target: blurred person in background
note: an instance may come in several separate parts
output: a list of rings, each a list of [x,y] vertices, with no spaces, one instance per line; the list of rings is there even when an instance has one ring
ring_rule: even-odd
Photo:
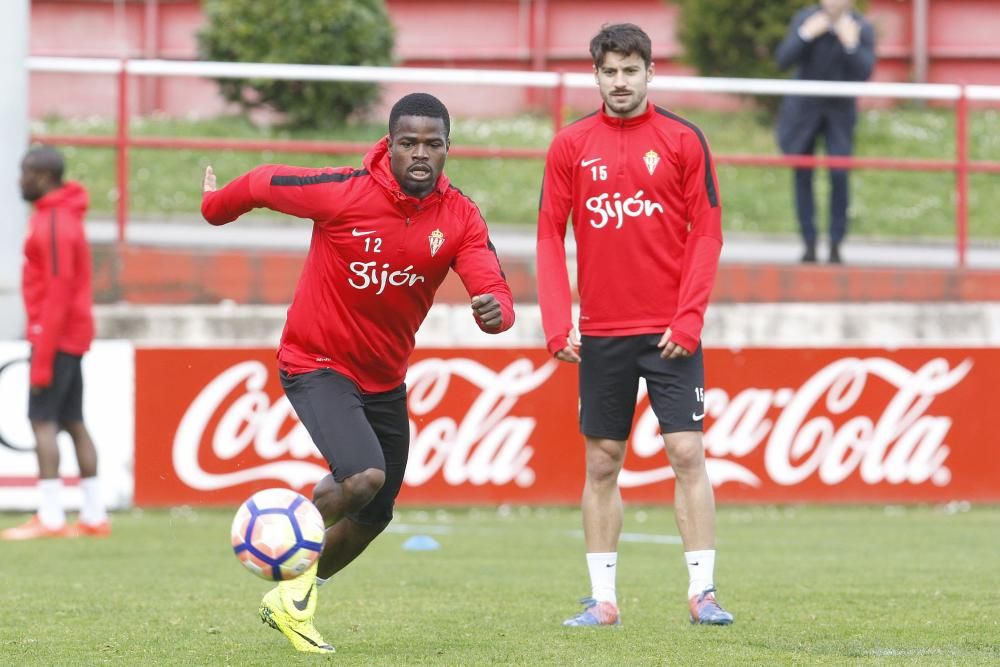
[[[734,618],[715,601],[715,496],[706,469],[702,432],[704,415],[704,370],[700,337],[722,247],[721,210],[717,181],[707,140],[694,124],[647,101],[647,86],[653,75],[650,38],[640,27],[628,23],[604,26],[589,44],[603,107],[559,132],[550,146],[546,160],[537,230],[538,290],[547,349],[560,361],[579,364],[580,428],[585,440],[586,479],[582,494],[582,514],[592,597],[582,599],[584,610],[563,622],[568,626],[620,625],[616,594],[617,550],[623,522],[623,506],[618,482],[633,421],[640,376],[644,378],[675,478],[675,514],[690,578],[686,596],[691,623],[728,625]],[[580,303],[579,329],[583,336],[575,335],[564,240],[570,216],[576,241]]]
[[[876,60],[873,26],[853,6],[853,0],[822,0],[820,4],[799,11],[792,20],[786,36],[777,49],[776,60],[781,70],[795,66],[794,78],[803,80],[864,81],[871,76]],[[827,154],[831,156],[852,156],[857,112],[856,99],[847,97],[814,97],[793,95],[782,99],[777,124],[777,136],[780,149],[788,155],[814,155],[820,134],[825,138]],[[796,213],[804,245],[803,263],[817,262],[817,237],[812,168],[795,168],[793,172]],[[829,248],[829,263],[842,263],[841,246],[847,232],[849,197],[849,169],[830,169]]]
[[[276,355],[285,394],[332,472],[316,484],[312,497],[327,525],[323,551],[317,563],[301,576],[278,585],[264,596],[259,609],[261,620],[283,633],[298,651],[318,653],[334,652],[313,625],[318,593],[316,588],[354,560],[389,524],[405,471],[410,436],[404,379],[416,332],[431,306],[436,291],[451,269],[459,275],[471,297],[471,314],[482,331],[493,334],[508,330],[514,322],[513,300],[479,207],[451,183],[443,171],[450,143],[450,117],[444,105],[432,95],[416,93],[402,97],[389,112],[388,136],[378,141],[363,160],[363,167],[307,168],[265,164],[239,177],[218,191],[211,166],[204,173],[202,214],[212,225],[226,224],[259,206],[314,222],[312,239]]]
[[[88,205],[88,195],[80,183],[62,180],[65,166],[61,153],[47,146],[29,149],[21,164],[20,187],[23,199],[34,205],[24,245],[22,292],[27,318],[27,338],[31,345],[28,415],[35,439],[39,468],[39,510],[25,523],[1,532],[0,539],[23,540],[44,537],[107,536],[111,530],[99,488],[97,451],[83,420],[83,390],[82,355],[89,349],[94,336],[91,281],[91,257],[83,222]],[[60,454],[56,438],[63,429],[71,435],[79,468],[83,503],[77,524],[68,526],[62,498],[62,481],[59,475]]]

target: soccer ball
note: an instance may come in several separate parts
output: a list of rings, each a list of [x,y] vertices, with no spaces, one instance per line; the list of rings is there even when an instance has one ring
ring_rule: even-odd
[[[289,489],[273,488],[257,492],[244,502],[237,511],[231,527],[232,546],[237,558],[249,571],[262,578],[277,581],[293,579],[306,571],[318,558],[322,549],[325,532],[324,522],[318,509],[305,497]]]

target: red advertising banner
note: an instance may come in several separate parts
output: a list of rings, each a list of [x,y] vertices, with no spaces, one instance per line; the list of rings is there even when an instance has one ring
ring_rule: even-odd
[[[719,502],[843,502],[1000,501],[1000,458],[991,455],[992,427],[984,397],[992,396],[1000,368],[999,349],[712,349],[706,351],[705,436],[707,466]],[[578,429],[576,367],[554,361],[542,349],[418,349],[407,376],[412,446],[400,504],[578,503],[584,475],[583,446]],[[282,394],[272,349],[138,349],[135,356],[136,388],[135,504],[139,505],[236,504],[260,488],[281,485],[307,491],[329,471]],[[620,482],[626,502],[672,502],[673,478],[658,426],[642,388]]]

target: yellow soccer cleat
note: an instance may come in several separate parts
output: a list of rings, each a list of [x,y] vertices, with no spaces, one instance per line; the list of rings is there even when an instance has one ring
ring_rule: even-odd
[[[293,580],[283,582],[271,590],[263,597],[259,610],[261,621],[284,634],[296,650],[304,652],[321,653],[332,653],[336,650],[325,641],[313,624],[318,594],[315,583],[316,569],[315,564],[301,576]]]
[[[318,563],[313,563],[303,574],[296,578],[280,582],[276,588],[282,608],[295,620],[304,621],[311,621],[315,614],[317,604],[318,592],[316,581]]]
[[[311,620],[296,620],[282,608],[277,588],[270,590],[264,597],[259,608],[261,621],[285,635],[295,649],[302,652],[323,653],[332,653],[336,650],[325,641],[316,629]]]

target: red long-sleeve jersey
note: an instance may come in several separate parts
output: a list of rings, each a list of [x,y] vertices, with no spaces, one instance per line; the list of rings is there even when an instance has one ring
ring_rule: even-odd
[[[30,382],[34,386],[48,386],[52,379],[54,357],[57,351],[82,356],[89,348],[95,335],[92,313],[91,257],[83,223],[88,204],[87,192],[79,183],[69,181],[36,200],[24,244],[24,262],[22,270],[22,294],[27,317],[27,338],[32,346]]]
[[[258,206],[314,221],[311,243],[287,317],[278,352],[279,367],[292,374],[328,367],[352,379],[366,393],[384,392],[403,383],[416,332],[429,310],[435,293],[451,268],[457,272],[470,296],[492,293],[502,307],[502,332],[514,323],[513,300],[483,219],[476,205],[441,174],[432,194],[419,200],[403,193],[390,170],[387,142],[384,137],[366,156],[361,170],[345,167],[313,169],[276,165],[258,167],[216,191],[204,194],[201,213],[210,224],[225,224]]]
[[[576,242],[580,301],[579,330],[586,335],[609,336],[672,332],[671,339],[691,352],[697,348],[721,250],[721,206],[709,146],[701,131],[690,122],[650,103],[645,113],[629,120],[609,116],[602,109],[561,130],[553,140],[547,156],[537,229],[538,290],[547,347],[552,354],[564,348],[572,326],[571,297],[564,245],[567,221],[571,214]]]

